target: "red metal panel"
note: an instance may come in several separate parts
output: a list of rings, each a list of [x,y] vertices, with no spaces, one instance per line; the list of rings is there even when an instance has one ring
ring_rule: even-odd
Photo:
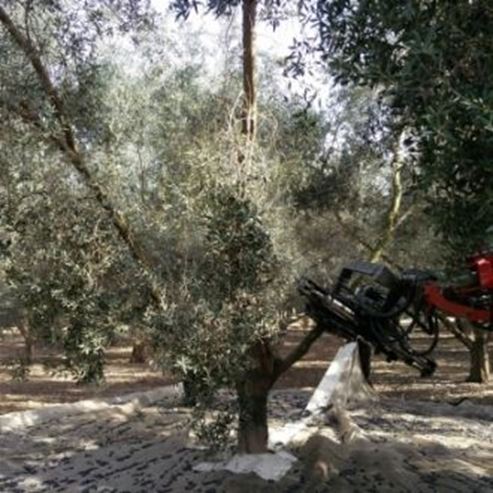
[[[434,282],[425,283],[424,290],[425,296],[427,303],[435,307],[449,315],[456,317],[465,318],[473,322],[484,323],[491,323],[493,320],[492,312],[488,310],[475,309],[466,305],[462,305],[447,299],[443,296],[441,288]]]
[[[490,257],[483,257],[475,260],[476,269],[478,274],[478,278],[479,284],[482,288],[487,289],[493,289],[493,259]]]

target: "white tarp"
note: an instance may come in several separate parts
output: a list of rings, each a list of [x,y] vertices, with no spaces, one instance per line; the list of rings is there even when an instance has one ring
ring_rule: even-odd
[[[347,402],[347,386],[353,375],[355,368],[359,368],[359,364],[355,361],[359,358],[357,343],[353,342],[345,345],[339,349],[336,355],[313,394],[305,409],[310,415],[319,414],[325,410],[329,404],[338,401],[343,405]]]
[[[349,399],[359,400],[368,398],[373,394],[363,377],[359,361],[358,344],[354,342],[345,345],[339,350],[310,399],[302,414],[302,418],[295,422],[288,423],[281,428],[270,430],[269,443],[271,448],[279,448],[288,445],[301,438],[307,438],[310,433],[310,426],[322,416],[330,404],[335,404],[344,407]],[[197,471],[227,470],[236,473],[248,473],[253,472],[264,479],[269,479],[277,481],[283,477],[297,458],[285,451],[279,450],[273,454],[259,454],[235,455],[229,461],[200,463],[193,468]]]
[[[298,440],[304,441],[311,425],[317,421],[332,403],[344,408],[349,400],[358,401],[374,398],[374,393],[364,379],[359,362],[359,354],[357,342],[352,342],[341,347],[311,397],[299,421],[288,423],[282,427],[271,431],[269,441],[271,447],[276,448],[287,445]]]
[[[193,469],[196,471],[207,472],[221,470],[226,470],[237,474],[254,472],[263,479],[277,481],[283,477],[297,459],[295,456],[285,451],[280,451],[275,453],[257,454],[240,454],[234,455],[229,461],[215,462],[206,462],[196,465]]]
[[[131,412],[159,401],[164,400],[171,402],[179,402],[183,397],[183,387],[181,383],[176,385],[170,385],[143,392],[137,392],[107,399],[91,399],[68,403],[51,405],[37,410],[14,412],[5,414],[0,417],[0,432],[12,431],[56,419],[62,419],[66,416],[76,415],[88,412],[95,412],[115,408],[122,408],[127,412]]]

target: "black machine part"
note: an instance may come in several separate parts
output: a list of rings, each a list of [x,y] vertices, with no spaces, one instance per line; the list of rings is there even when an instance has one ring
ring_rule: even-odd
[[[307,299],[307,313],[327,330],[350,340],[362,338],[371,344],[377,352],[383,352],[389,360],[400,360],[420,370],[423,376],[431,375],[436,367],[435,362],[427,357],[433,350],[438,340],[438,325],[434,313],[425,311],[421,302],[420,281],[424,278],[428,279],[430,274],[422,271],[410,270],[398,276],[385,266],[366,262],[354,262],[343,269],[333,289],[323,288],[310,279],[302,279],[298,285],[299,292]],[[416,349],[411,346],[411,332],[417,329],[422,330],[429,338],[429,343],[423,348]],[[400,321],[403,314],[406,318],[407,326]]]

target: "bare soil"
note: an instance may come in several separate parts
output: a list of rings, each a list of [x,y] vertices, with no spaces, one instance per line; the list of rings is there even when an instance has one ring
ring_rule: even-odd
[[[127,346],[109,348],[106,357],[106,382],[99,386],[77,386],[70,375],[55,373],[46,369],[44,364],[57,359],[60,355],[39,347],[35,348],[34,361],[26,381],[13,381],[11,373],[5,364],[22,355],[22,340],[17,334],[3,335],[0,341],[0,414],[38,408],[48,405],[92,398],[102,398],[134,392],[147,390],[174,382],[172,378],[153,369],[147,364],[130,363],[131,347]],[[493,382],[486,384],[465,383],[469,368],[469,355],[464,346],[448,333],[443,333],[435,353],[438,369],[432,378],[420,378],[417,371],[401,363],[388,363],[378,356],[374,358],[372,369],[374,387],[379,394],[388,397],[454,403],[465,397],[475,404],[493,405]],[[276,388],[296,388],[311,389],[317,385],[343,341],[327,333],[315,343],[309,353],[281,378],[277,384]],[[282,347],[284,353],[297,344],[304,332],[301,328],[288,331]]]
[[[33,363],[29,368],[29,373],[25,381],[16,381],[12,379],[12,373],[9,364],[23,355],[23,341],[17,334],[12,334],[1,337],[0,342],[0,414],[16,411],[35,409],[48,405],[95,398],[105,398],[134,392],[143,391],[173,383],[173,379],[153,369],[147,364],[129,363],[132,350],[131,346],[111,347],[106,351],[105,383],[98,385],[77,385],[70,374],[58,372],[50,368],[53,364],[60,363],[61,359],[60,354],[45,348],[35,347]]]
[[[493,380],[485,384],[470,383],[466,382],[470,368],[469,354],[464,345],[448,332],[442,331],[437,347],[434,351],[433,357],[439,366],[432,377],[421,378],[418,371],[400,362],[389,363],[380,355],[376,355],[372,361],[372,382],[377,393],[386,397],[402,399],[413,399],[430,401],[456,403],[463,398],[469,399],[472,403],[493,405]],[[344,341],[330,334],[324,334],[312,347],[309,353],[282,377],[278,383],[278,387],[315,387],[322,377],[327,368],[328,364]],[[301,331],[292,331],[286,339],[285,344],[286,349],[295,345],[302,335]],[[490,347],[490,357],[493,365],[493,348]],[[417,346],[423,341],[415,340]]]

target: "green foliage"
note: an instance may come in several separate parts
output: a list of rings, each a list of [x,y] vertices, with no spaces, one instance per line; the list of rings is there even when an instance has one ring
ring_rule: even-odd
[[[64,346],[66,361],[66,366],[74,375],[78,383],[94,383],[98,384],[102,382],[104,378],[104,349],[108,342],[109,336],[109,331],[106,333],[99,328],[93,329],[94,319],[85,320],[80,317],[70,325],[64,338]]]
[[[188,18],[192,12],[198,12],[201,8],[207,12],[211,12],[218,17],[224,16],[228,17],[232,15],[235,9],[242,5],[242,0],[208,0],[204,1],[196,0],[172,0],[171,7],[176,13],[177,18]],[[275,29],[285,17],[289,6],[291,7],[289,0],[258,0],[260,17],[269,21]]]
[[[33,337],[39,341],[65,345],[66,364],[80,382],[99,381],[103,378],[103,347],[140,315],[148,297],[142,277],[114,235],[113,226],[107,215],[84,188],[79,176],[75,175],[55,142],[60,136],[60,122],[46,92],[46,82],[30,61],[3,22],[0,29],[0,49],[3,55],[0,70],[1,97],[0,182],[0,268],[5,274],[11,290],[25,309]],[[90,171],[101,175],[102,183],[109,176],[105,172],[111,165],[112,124],[108,102],[109,83],[114,81],[111,66],[103,63],[98,53],[101,39],[119,33],[147,31],[152,21],[146,1],[134,0],[114,2],[84,0],[83,8],[77,3],[55,1],[49,2],[28,1],[8,2],[4,7],[13,24],[32,46],[32,52],[40,61],[49,77],[82,152],[86,153]]]
[[[31,335],[40,342],[64,344],[67,350],[67,364],[80,381],[102,380],[102,346],[122,323],[128,323],[141,296],[145,299],[146,291],[139,292],[140,279],[125,252],[114,237],[111,223],[84,192],[71,186],[71,178],[53,154],[51,164],[43,163],[47,153],[46,148],[20,144],[15,133],[5,144],[3,157],[9,160],[9,165],[5,167],[0,186],[1,227],[3,231],[3,249],[0,261],[12,294],[25,309]],[[133,279],[132,290],[129,286],[129,279]],[[81,331],[77,337],[73,331]]]
[[[356,216],[361,215],[362,209],[368,212],[366,219],[373,213],[380,215],[385,206],[381,200],[386,194],[389,160],[392,159],[399,136],[390,125],[388,112],[379,102],[379,94],[366,88],[339,88],[334,94],[333,113],[327,117],[324,147],[315,160],[307,163],[305,175],[294,192],[295,204],[299,209],[312,209],[317,211],[347,209]],[[317,115],[311,115],[312,124],[319,125],[321,117]],[[384,192],[380,196],[374,193],[376,188]]]
[[[217,299],[231,299],[237,296],[238,292],[254,294],[262,289],[272,278],[275,272],[276,263],[270,238],[264,227],[261,223],[253,205],[249,201],[236,197],[230,190],[218,190],[213,193],[207,201],[207,210],[205,219],[206,233],[205,239],[206,245],[207,278],[203,279],[203,283],[210,283],[217,292]]]
[[[226,401],[226,403],[222,402],[217,398],[214,402],[208,401],[202,401],[194,407],[192,416],[193,422],[192,426],[194,434],[200,443],[205,444],[213,451],[224,449],[231,441],[231,431],[234,425],[236,410],[231,402]]]
[[[29,366],[24,358],[18,358],[5,361],[1,364],[8,370],[13,381],[18,382],[23,382],[27,380],[29,376],[30,372]]]
[[[490,162],[493,149],[493,41],[491,35],[493,28],[493,10],[490,1],[442,2],[416,0],[403,2],[360,1],[339,0],[334,2],[318,3],[315,11],[325,57],[332,72],[340,82],[384,87],[395,117],[405,124],[414,128],[418,140],[420,173],[416,175],[419,185],[430,192],[432,204],[428,211],[435,219],[441,233],[454,250],[467,251],[477,247],[491,221],[493,210],[493,169]]]
[[[216,389],[226,386],[231,386],[250,364],[248,350],[258,338],[268,337],[278,330],[276,326],[279,304],[272,301],[276,293],[278,266],[269,236],[250,201],[239,197],[234,190],[220,186],[202,198],[204,212],[202,222],[203,255],[195,260],[192,272],[182,272],[177,284],[168,290],[168,298],[174,303],[167,309],[165,317],[161,316],[160,330],[156,333],[158,345],[163,352],[163,361],[171,364],[193,384],[193,390],[200,399],[209,399]]]
[[[101,184],[115,208],[123,212],[164,293],[163,310],[150,306],[147,283],[116,236],[110,219],[68,164],[67,157],[53,141],[61,130],[35,73],[5,31],[0,29],[2,55],[0,81],[8,101],[42,116],[35,122],[24,119],[1,99],[0,180],[0,260],[11,285],[27,310],[36,339],[63,344],[67,365],[79,381],[100,381],[103,375],[104,347],[124,332],[143,341],[152,337],[162,364],[187,379],[202,402],[208,402],[216,389],[233,384],[252,364],[248,350],[260,339],[277,337],[281,310],[286,308],[294,276],[320,254],[330,257],[329,270],[346,255],[359,253],[348,241],[341,243],[339,228],[325,214],[342,202],[349,212],[363,213],[369,232],[377,214],[367,211],[383,198],[371,195],[380,176],[378,162],[388,152],[386,112],[376,112],[374,102],[359,104],[360,94],[343,107],[351,114],[351,135],[338,140],[339,147],[327,145],[327,132],[335,133],[341,121],[322,116],[280,96],[270,73],[261,81],[256,142],[246,146],[238,125],[238,73],[205,81],[200,59],[177,69],[169,53],[182,41],[168,42],[154,33],[147,33],[140,64],[128,68],[99,48],[100,37],[117,31],[127,15],[143,28],[148,24],[132,13],[132,4],[139,8],[140,2],[117,2],[124,14],[115,24],[108,15],[108,3],[86,2],[86,11],[63,2],[31,3],[35,9],[26,13],[30,24],[38,13],[38,27],[31,33],[52,76],[90,174]],[[208,7],[219,15],[239,6],[240,2],[208,2]],[[266,17],[282,11],[286,2],[259,2]],[[8,4],[16,21],[22,18],[24,2]],[[181,2],[189,11],[194,2]]]

